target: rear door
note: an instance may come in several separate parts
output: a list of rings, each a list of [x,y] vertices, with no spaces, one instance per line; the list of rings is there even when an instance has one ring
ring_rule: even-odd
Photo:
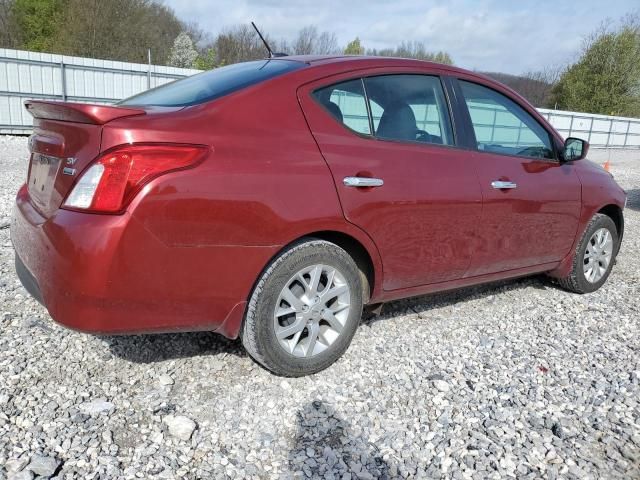
[[[297,93],[313,134],[332,172],[345,217],[368,233],[380,250],[384,271],[384,290],[393,290],[461,278],[469,267],[482,206],[481,190],[475,173],[469,151],[457,148],[447,97],[439,76],[408,73],[380,75],[350,73],[303,86]]]
[[[515,100],[502,93],[481,84],[459,80],[459,91],[469,114],[465,117],[470,121],[477,151],[472,157],[483,193],[484,203],[479,232],[479,241],[467,277],[556,262],[568,255],[576,234],[581,206],[581,184],[571,164],[561,164],[557,157],[552,136],[545,126]]]

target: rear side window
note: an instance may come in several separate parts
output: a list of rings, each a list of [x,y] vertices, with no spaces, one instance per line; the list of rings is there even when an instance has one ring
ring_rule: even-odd
[[[262,60],[239,63],[214,69],[149,90],[119,102],[118,105],[129,106],[188,106],[203,103],[223,96],[280,75],[302,68],[305,64],[301,62],[282,60]]]
[[[454,143],[448,108],[439,77],[410,74],[399,74],[370,77],[343,82],[316,90],[313,95],[338,122],[361,134],[370,135],[383,139],[450,145]]]
[[[339,122],[358,133],[367,135],[371,134],[369,119],[366,103],[366,97],[361,79],[356,79],[316,90],[313,94],[320,104]]]
[[[413,141],[433,144],[450,145],[454,143],[449,113],[442,86],[438,77],[433,76],[409,74],[389,75],[365,78],[364,83],[370,103],[376,137],[393,140]]]
[[[489,88],[471,82],[459,81],[468,108],[476,138],[478,150],[508,155],[551,159],[555,158],[549,133],[523,108],[507,97]]]

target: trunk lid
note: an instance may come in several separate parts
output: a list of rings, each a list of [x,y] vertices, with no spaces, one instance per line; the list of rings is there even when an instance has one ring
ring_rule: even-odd
[[[100,105],[77,104],[64,102],[36,101],[26,101],[25,106],[34,117],[34,134],[29,138],[30,159],[27,183],[32,204],[42,215],[48,218],[60,207],[64,199],[85,167],[99,155],[101,147],[102,125],[115,119],[134,115],[144,115],[146,110]]]

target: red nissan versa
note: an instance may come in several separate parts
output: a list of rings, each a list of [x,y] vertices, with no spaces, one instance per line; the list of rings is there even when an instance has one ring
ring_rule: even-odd
[[[45,305],[54,319],[67,327],[100,334],[210,330],[231,338],[240,337],[251,357],[278,375],[298,376],[317,372],[338,359],[347,348],[361,319],[362,306],[501,279],[546,272],[568,290],[581,293],[596,291],[609,276],[622,239],[625,193],[605,170],[583,159],[589,145],[580,139],[563,139],[524,99],[502,85],[480,75],[449,66],[404,59],[300,56],[254,61],[224,67],[153,89],[111,106],[35,101],[25,102],[35,121],[27,183],[18,192],[12,230],[17,272],[28,291]]]

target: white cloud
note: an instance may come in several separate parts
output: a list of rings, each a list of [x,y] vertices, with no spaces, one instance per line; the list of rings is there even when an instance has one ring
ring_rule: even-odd
[[[327,0],[321,3],[316,0],[301,0],[293,2],[278,0],[219,0],[214,3],[207,0],[165,0],[182,19],[194,21],[214,35],[226,26],[254,21],[272,37],[292,38],[299,29],[310,24],[317,25],[319,29],[334,32],[342,46],[358,35],[367,48],[393,47],[405,40],[423,41],[429,50],[443,50],[450,53],[457,65],[472,69],[518,73],[564,63],[572,59],[579,48],[583,37],[595,28],[607,16],[615,18],[634,8],[635,0],[620,0],[604,3],[599,0],[583,0],[577,5],[572,2],[561,3],[548,0],[509,1],[505,0],[438,0],[427,3],[404,0],[379,2],[368,0]]]

